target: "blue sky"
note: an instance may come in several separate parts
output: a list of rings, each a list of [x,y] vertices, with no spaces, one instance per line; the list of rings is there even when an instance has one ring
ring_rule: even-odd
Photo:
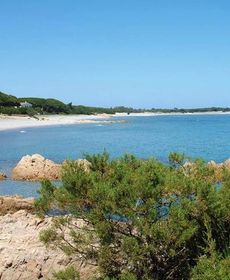
[[[146,108],[159,107],[185,107],[230,106],[230,1],[212,0],[180,0],[40,0],[0,0],[0,90],[19,96],[29,96],[52,97],[76,104],[82,104],[100,106],[112,106],[121,105]]]

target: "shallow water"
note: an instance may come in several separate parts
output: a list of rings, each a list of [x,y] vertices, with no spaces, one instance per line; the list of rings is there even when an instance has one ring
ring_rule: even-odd
[[[175,151],[184,153],[192,157],[201,157],[207,160],[214,160],[220,163],[230,157],[230,115],[183,115],[179,116],[163,116],[141,117],[121,117],[129,122],[125,123],[109,124],[100,124],[68,125],[48,127],[19,129],[10,131],[4,131],[0,132],[0,145],[1,149],[0,166],[0,171],[4,171],[9,175],[12,168],[24,155],[38,153],[57,162],[61,162],[67,158],[80,158],[85,153],[100,153],[105,149],[109,151],[112,157],[116,157],[125,153],[131,153],[144,158],[151,156],[155,156],[160,160],[165,162],[170,152]],[[0,182],[0,194],[21,194],[25,196],[35,196],[39,183],[18,182],[7,180]],[[25,133],[21,133],[22,129]]]

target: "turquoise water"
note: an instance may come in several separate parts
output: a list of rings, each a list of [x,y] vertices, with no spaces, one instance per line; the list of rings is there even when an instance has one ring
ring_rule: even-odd
[[[0,145],[1,149],[0,164],[0,171],[4,171],[9,175],[12,168],[24,155],[29,154],[38,153],[57,162],[62,162],[65,158],[70,158],[74,159],[79,158],[85,153],[99,153],[106,149],[110,152],[111,156],[114,157],[127,153],[132,153],[143,158],[154,156],[160,160],[166,162],[169,153],[173,151],[182,152],[192,157],[201,157],[207,160],[214,160],[220,163],[230,157],[230,115],[183,115],[179,116],[131,117],[121,117],[129,122],[125,123],[109,124],[100,125],[96,124],[73,125],[33,128],[25,128],[26,133],[20,133],[20,129],[9,131],[0,132]],[[39,183],[17,182],[7,180],[0,182],[0,194],[21,194],[25,196],[35,196]]]

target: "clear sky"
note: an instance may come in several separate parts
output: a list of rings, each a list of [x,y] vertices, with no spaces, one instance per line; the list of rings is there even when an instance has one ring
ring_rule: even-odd
[[[78,104],[105,106],[112,106],[121,105],[146,108],[171,107],[230,106],[230,0],[100,0],[0,0],[0,91],[6,92],[19,96],[30,96],[51,97]]]

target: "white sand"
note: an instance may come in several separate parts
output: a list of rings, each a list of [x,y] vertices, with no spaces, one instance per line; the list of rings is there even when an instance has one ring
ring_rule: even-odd
[[[91,116],[85,115],[58,115],[42,116],[38,116],[38,119],[26,116],[10,116],[0,115],[0,131],[6,130],[17,129],[21,129],[31,127],[51,126],[60,125],[76,124],[99,123],[110,123],[114,121],[104,120],[109,117],[111,116],[103,114],[102,115],[98,115],[94,116],[90,115]]]

